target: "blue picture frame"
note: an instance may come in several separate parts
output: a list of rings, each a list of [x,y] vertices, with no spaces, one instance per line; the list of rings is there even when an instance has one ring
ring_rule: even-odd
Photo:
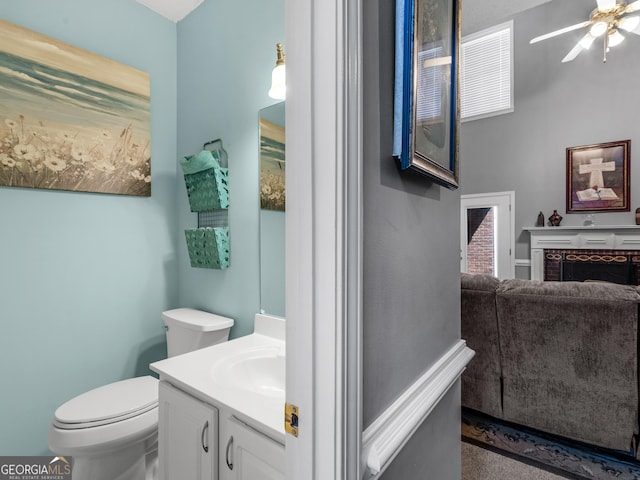
[[[459,187],[459,170],[458,165],[460,118],[459,70],[460,27],[461,7],[460,0],[396,0],[396,31],[394,105],[394,131],[393,156],[397,158],[403,170],[414,170],[429,177],[437,183],[451,189]]]

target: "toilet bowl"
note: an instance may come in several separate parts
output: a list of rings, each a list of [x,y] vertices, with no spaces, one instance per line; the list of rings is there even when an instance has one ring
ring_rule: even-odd
[[[150,376],[143,376],[112,383],[89,391],[66,402],[57,409],[49,430],[48,441],[49,447],[56,455],[73,457],[72,480],[156,480],[157,473],[158,380]],[[210,313],[187,308],[182,308],[163,312],[162,316],[167,332],[167,344],[169,357],[220,343],[227,340],[233,320]]]

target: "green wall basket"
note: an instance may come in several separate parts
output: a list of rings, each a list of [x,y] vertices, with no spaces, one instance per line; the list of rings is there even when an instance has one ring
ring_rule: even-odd
[[[204,151],[196,156],[184,157],[183,168],[187,164],[200,161],[203,156],[208,160],[207,164],[212,166],[194,173],[184,173],[184,177],[191,211],[196,212],[223,209],[228,209],[229,205],[228,178],[228,169],[219,165],[219,155],[217,151]]]
[[[191,266],[198,268],[225,269],[229,267],[229,231],[228,227],[200,227],[202,228],[189,229],[185,230],[186,240]]]

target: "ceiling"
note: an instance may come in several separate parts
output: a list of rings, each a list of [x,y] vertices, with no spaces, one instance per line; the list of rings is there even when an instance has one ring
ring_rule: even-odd
[[[146,6],[157,13],[175,22],[177,22],[181,20],[202,3],[205,0],[136,0],[137,2]]]
[[[490,25],[493,20],[501,20],[512,16],[517,13],[547,2],[552,0],[462,0],[463,16],[463,32],[471,32],[479,27],[481,28]],[[180,21],[205,0],[135,0],[157,13],[175,22]]]
[[[462,0],[462,34],[472,33],[480,29],[490,27],[498,21],[505,20],[512,17],[518,13],[551,1],[552,0]]]

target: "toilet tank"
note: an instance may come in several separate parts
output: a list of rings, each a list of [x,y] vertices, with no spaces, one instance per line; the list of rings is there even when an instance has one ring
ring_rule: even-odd
[[[166,328],[168,357],[171,357],[227,341],[230,329],[234,323],[233,319],[190,308],[180,308],[162,312],[162,318]]]

